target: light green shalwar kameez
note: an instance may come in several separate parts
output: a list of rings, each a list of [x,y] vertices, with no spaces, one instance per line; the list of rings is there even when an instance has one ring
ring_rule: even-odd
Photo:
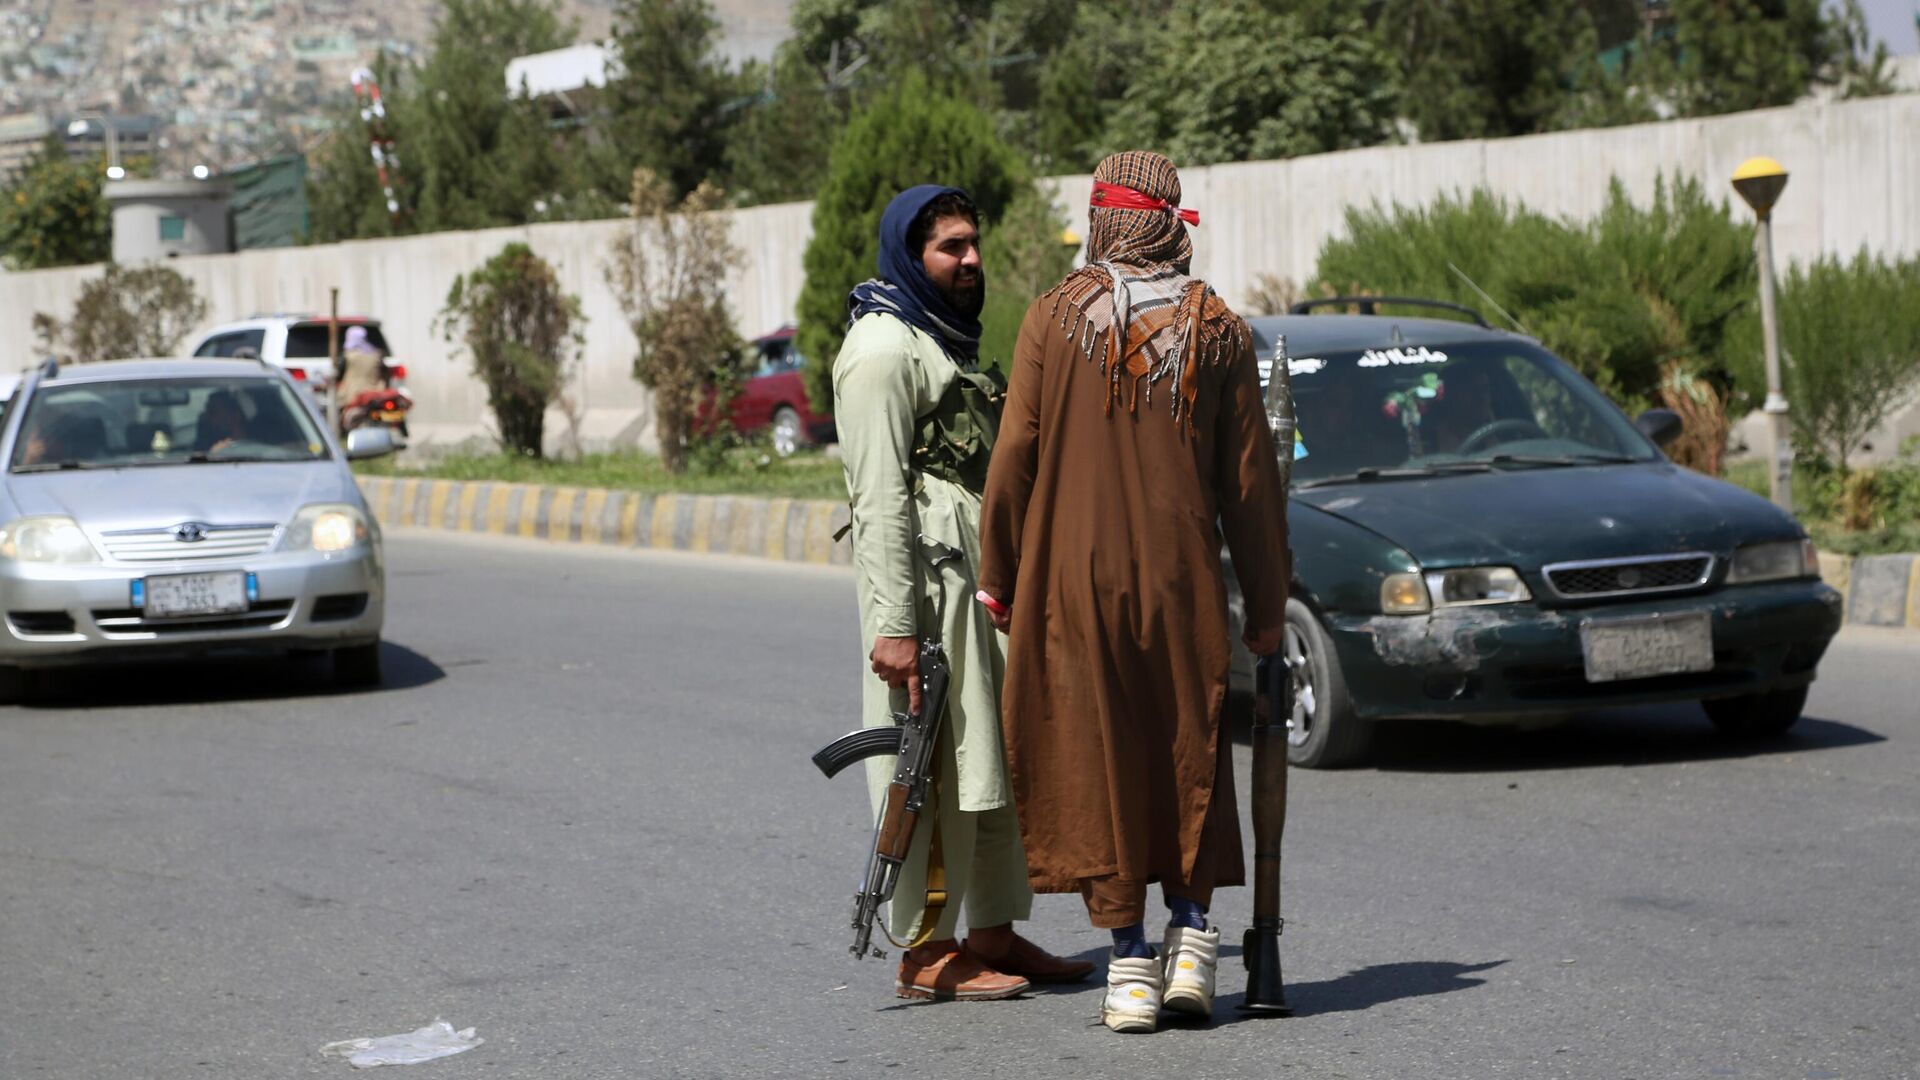
[[[934,941],[954,937],[963,898],[971,927],[990,927],[1028,918],[1032,897],[1002,751],[998,703],[1006,663],[1001,638],[976,600],[980,497],[959,484],[909,470],[918,419],[930,414],[960,370],[930,336],[887,314],[869,314],[853,325],[834,364],[835,416],[852,509],[852,539],[862,637],[863,724],[870,727],[891,724],[890,713],[908,710],[906,689],[891,689],[872,674],[866,656],[877,636],[921,636],[938,620],[951,672],[937,786],[940,825],[949,899],[932,935]],[[922,817],[888,912],[893,935],[903,941],[918,933],[924,908],[927,857],[932,821]],[[932,569],[916,539],[921,533],[959,549],[965,559]],[[869,758],[868,777],[876,815],[896,762],[893,757]]]

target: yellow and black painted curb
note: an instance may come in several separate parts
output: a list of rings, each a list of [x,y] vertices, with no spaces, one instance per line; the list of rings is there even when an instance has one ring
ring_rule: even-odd
[[[1896,629],[1920,630],[1920,554],[1896,554],[1865,556],[1848,556],[1822,552],[1819,556],[1821,578],[1843,595],[1845,624]]]
[[[824,500],[654,493],[609,489],[417,478],[359,477],[359,484],[369,505],[383,525],[523,537],[554,541],[745,556],[828,565],[850,564],[852,547],[832,538],[850,519],[845,503]],[[1904,554],[1853,557],[1820,553],[1821,577],[1843,595],[1846,624],[1920,630],[1920,555]]]
[[[594,488],[418,478],[358,477],[358,483],[371,510],[383,526],[523,537],[552,541],[747,556],[795,562],[841,565],[851,562],[850,544],[834,543],[834,534],[849,522],[849,508],[843,503],[821,500],[656,493]]]

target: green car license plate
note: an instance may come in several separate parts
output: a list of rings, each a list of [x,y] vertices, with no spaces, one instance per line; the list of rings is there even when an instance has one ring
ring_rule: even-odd
[[[155,576],[144,579],[145,598],[144,613],[148,618],[188,617],[243,612],[249,609],[245,572],[234,571]]]
[[[1596,683],[1644,678],[1673,674],[1710,671],[1714,665],[1710,616],[1703,611],[1658,617],[1584,622],[1580,626],[1587,681]]]

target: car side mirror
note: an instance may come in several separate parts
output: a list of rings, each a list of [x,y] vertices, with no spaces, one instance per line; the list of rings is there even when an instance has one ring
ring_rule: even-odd
[[[398,448],[390,429],[383,427],[364,427],[355,429],[347,433],[346,455],[349,460],[360,460],[380,457],[393,453]]]
[[[1684,426],[1682,419],[1676,412],[1665,408],[1652,408],[1642,413],[1635,421],[1636,428],[1663,450],[1683,433]]]

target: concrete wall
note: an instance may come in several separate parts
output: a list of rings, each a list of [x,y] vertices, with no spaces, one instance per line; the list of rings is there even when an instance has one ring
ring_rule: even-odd
[[[1484,186],[1547,212],[1582,217],[1598,212],[1614,175],[1644,200],[1661,174],[1692,175],[1732,199],[1726,179],[1746,157],[1763,153],[1781,160],[1793,175],[1777,212],[1776,251],[1785,261],[1868,248],[1887,254],[1920,254],[1920,94],[1862,101],[1821,103],[1714,118],[1517,138],[1375,148],[1290,160],[1189,169],[1183,175],[1187,205],[1203,211],[1196,237],[1196,269],[1232,301],[1244,300],[1258,273],[1304,280],[1311,277],[1321,244],[1341,231],[1347,207],[1375,203],[1423,204],[1439,194]],[[602,273],[606,252],[624,223],[595,221],[178,259],[172,264],[195,280],[209,303],[210,323],[267,311],[326,311],[328,287],[339,286],[342,312],[378,315],[417,395],[416,442],[445,442],[482,433],[488,423],[483,394],[455,346],[434,337],[429,326],[454,276],[475,267],[509,240],[523,240],[556,265],[567,289],[580,295],[589,320],[583,376],[575,382],[583,442],[593,446],[650,442],[651,416],[645,393],[628,377],[635,344]],[[810,233],[810,203],[734,211],[733,236],[746,255],[729,288],[741,332],[751,337],[790,321],[803,278],[802,253]],[[69,312],[80,282],[98,270],[77,268],[0,276],[0,308],[22,326],[34,311]],[[1083,176],[1054,180],[1061,207],[1081,224],[1091,180]],[[19,370],[34,360],[28,335],[0,335],[0,370]],[[549,422],[557,440],[567,425],[557,413]]]

